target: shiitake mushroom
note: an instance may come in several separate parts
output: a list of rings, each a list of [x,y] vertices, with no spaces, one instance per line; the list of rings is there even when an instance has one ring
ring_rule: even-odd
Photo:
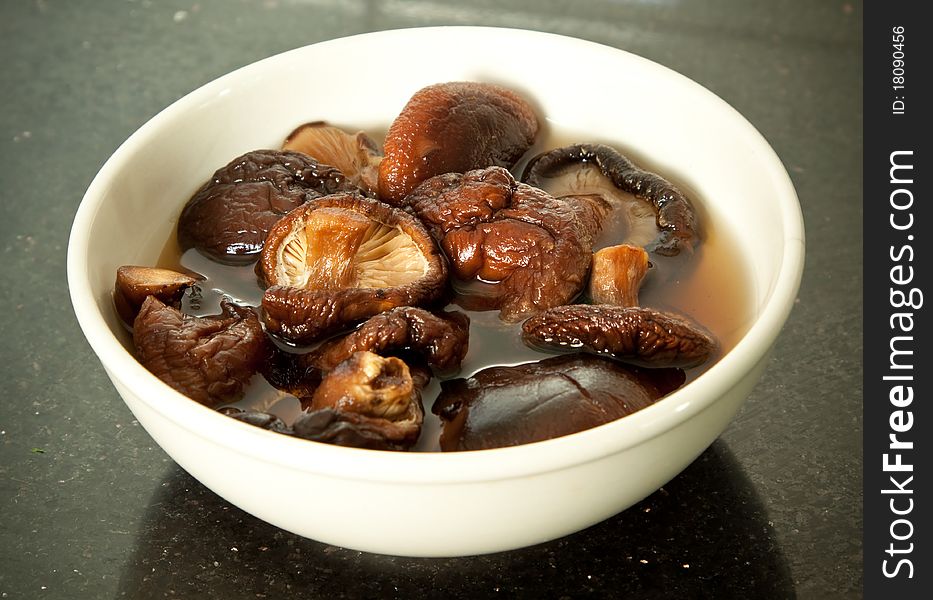
[[[352,331],[326,340],[313,350],[305,353],[295,353],[277,349],[262,367],[262,373],[271,385],[298,398],[309,405],[313,396],[327,374],[359,352],[369,352],[388,357],[402,357],[418,387],[423,388],[433,374],[449,377],[458,371],[469,347],[469,319],[465,314],[455,311],[433,313],[417,307],[398,307],[374,316]]]
[[[148,296],[154,296],[166,304],[178,308],[182,297],[187,289],[200,280],[196,275],[160,268],[129,265],[124,265],[117,269],[113,298],[116,311],[127,326],[132,325],[143,303]]]
[[[523,182],[543,189],[556,196],[599,196],[610,202],[623,213],[628,222],[629,234],[625,243],[645,246],[648,251],[666,256],[692,252],[699,239],[697,219],[692,205],[686,194],[662,176],[642,169],[612,147],[604,144],[585,144],[581,143],[550,150],[535,157],[526,165],[522,177]],[[634,196],[635,201],[629,200],[626,195]]]
[[[382,157],[378,144],[367,134],[361,131],[351,135],[342,129],[322,121],[315,121],[303,125],[295,129],[284,141],[282,149],[301,152],[310,156],[320,163],[333,166],[346,176],[351,183],[370,195],[375,196],[377,192],[379,167]]]
[[[461,174],[451,173],[434,177],[424,182],[405,199],[406,205],[423,221],[440,245],[451,264],[452,283],[458,294],[458,301],[468,308],[498,309],[503,320],[513,322],[545,309],[571,302],[583,289],[588,274],[595,235],[599,232],[602,219],[609,209],[602,200],[585,197],[556,198],[537,188],[517,182],[505,168],[490,167]]]
[[[269,331],[295,343],[307,344],[391,308],[430,303],[442,294],[448,281],[446,264],[433,240],[420,222],[404,211],[358,194],[342,193],[324,197],[295,209],[272,227],[256,269],[267,286],[262,302],[266,326]]]
[[[248,264],[256,260],[272,226],[288,212],[312,199],[338,192],[359,190],[337,168],[318,162],[306,154],[291,151],[255,150],[239,156],[217,171],[186,203],[179,218],[177,229],[178,242],[182,250],[194,248],[213,260],[226,264]]]
[[[322,343],[319,347],[304,356],[303,362],[327,371],[343,361],[356,352],[369,351],[384,355],[402,352],[407,357],[418,356],[424,364],[440,375],[450,375],[457,372],[469,348],[469,316],[457,311],[433,312],[414,307],[398,307],[372,317],[355,330]]]
[[[678,369],[641,369],[584,353],[554,357],[515,366],[501,366],[484,369],[468,378],[444,381],[431,410],[442,419],[443,427],[440,440],[441,451],[481,450],[525,444],[576,433],[629,415],[648,406],[684,383],[686,374]]]
[[[142,365],[168,385],[192,399],[211,408],[241,399],[245,387],[266,356],[268,342],[257,315],[251,308],[239,306],[229,301],[222,301],[222,314],[208,317],[196,317],[184,314],[176,308],[166,305],[154,296],[147,296],[133,324],[133,339],[137,357]]]
[[[608,356],[633,364],[648,366],[690,368],[706,362],[718,347],[715,339],[701,327],[684,317],[643,307],[628,307],[603,304],[592,305],[578,304],[551,308],[528,319],[522,325],[522,335],[527,345],[544,350],[583,351]]]
[[[379,167],[379,197],[390,204],[401,204],[406,195],[422,182],[434,176],[454,172],[461,173],[490,166],[511,167],[533,145],[538,129],[538,122],[533,108],[525,99],[511,90],[495,84],[472,82],[448,82],[427,86],[414,94],[390,126],[384,143],[385,155]]]
[[[406,449],[414,445],[420,435],[424,414],[421,402],[421,389],[416,384],[405,362],[395,357],[384,358],[367,350],[354,353],[325,376],[311,398],[310,414],[323,410],[337,412],[337,421],[345,424],[342,428],[352,427],[378,437],[386,449]],[[309,421],[307,415],[302,415],[302,425],[294,425],[307,439],[312,429],[311,424],[319,421]],[[334,425],[329,423],[325,431]],[[374,444],[366,447],[379,447]]]

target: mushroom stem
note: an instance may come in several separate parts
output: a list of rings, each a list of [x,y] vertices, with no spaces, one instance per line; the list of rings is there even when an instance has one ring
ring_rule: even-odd
[[[588,295],[595,304],[610,304],[628,307],[639,306],[638,293],[651,265],[648,259],[648,253],[641,247],[628,244],[622,244],[601,249],[593,255],[591,275],[588,287]]]

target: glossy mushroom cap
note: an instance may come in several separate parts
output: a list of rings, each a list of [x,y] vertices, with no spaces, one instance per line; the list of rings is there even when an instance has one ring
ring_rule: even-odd
[[[646,407],[684,383],[685,375],[680,369],[640,369],[594,356],[576,354],[549,358],[534,363],[484,369],[469,378],[445,381],[431,411],[441,416],[443,424],[440,444],[443,451],[477,450],[531,443],[579,432],[626,416]]]
[[[303,153],[271,150],[255,150],[236,158],[216,172],[188,201],[182,211],[177,228],[178,241],[182,250],[194,247],[213,260],[227,264],[247,264],[256,260],[273,225],[287,213],[311,199],[336,192],[357,190],[340,171],[333,167],[321,164]]]
[[[511,167],[532,145],[538,130],[537,116],[530,104],[513,91],[498,85],[475,82],[450,82],[428,86],[415,93],[389,128],[384,145],[386,153],[379,170],[379,196],[391,204],[400,204],[406,195],[422,182],[436,175],[454,172],[462,173],[470,170],[492,166]]]

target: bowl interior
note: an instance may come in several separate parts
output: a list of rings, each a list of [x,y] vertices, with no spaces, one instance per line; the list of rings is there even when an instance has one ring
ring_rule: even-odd
[[[110,295],[116,268],[124,264],[154,264],[173,232],[181,205],[213,171],[241,153],[258,148],[277,147],[288,133],[304,121],[321,120],[366,130],[383,131],[416,89],[438,81],[475,80],[504,84],[533,99],[551,129],[591,135],[600,140],[609,140],[644,164],[686,185],[703,199],[707,218],[729,232],[748,266],[755,323],[735,349],[683,393],[707,393],[695,402],[714,402],[714,385],[701,383],[705,379],[722,379],[724,386],[757,363],[772,343],[791,306],[802,268],[803,235],[796,197],[780,162],[762,137],[734,110],[697,84],[657,64],[611,48],[564,37],[524,31],[482,28],[434,28],[385,32],[330,41],[276,56],[222,77],[176,102],[140,129],[111,158],[90,187],[75,222],[69,250],[69,277],[76,313],[92,345],[113,377],[132,371],[135,385],[158,386],[130,356],[130,339],[112,311]],[[689,416],[664,406],[664,400],[639,421],[655,423],[654,433]],[[619,441],[620,424],[615,422],[614,444],[634,443],[653,432],[650,427],[633,427],[630,441]],[[523,48],[521,52],[502,52],[511,47]]]

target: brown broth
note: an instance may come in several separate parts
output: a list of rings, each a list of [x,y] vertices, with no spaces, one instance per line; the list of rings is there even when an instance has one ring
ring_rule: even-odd
[[[688,316],[708,330],[720,342],[717,354],[703,366],[687,370],[687,382],[701,374],[733,347],[749,328],[753,316],[747,269],[728,231],[705,218],[702,200],[679,182],[675,182],[693,201],[701,226],[701,241],[693,255],[673,257],[651,256],[652,268],[646,278],[639,297],[641,305]],[[230,266],[217,263],[192,250],[181,254],[173,235],[159,258],[159,267],[192,271],[204,277],[194,294],[186,294],[182,306],[184,312],[200,316],[219,313],[220,299],[227,296],[242,304],[259,306],[262,295],[252,264],[247,266]],[[473,311],[451,306],[468,314],[471,319],[469,350],[458,376],[467,377],[486,367],[513,365],[539,360],[549,355],[525,346],[521,338],[521,323],[509,324],[498,320],[498,311]],[[246,395],[236,406],[275,413],[289,424],[301,410],[296,399],[273,388],[260,375],[253,378]],[[422,394],[426,411],[424,427],[415,451],[439,451],[440,421],[429,410],[441,388],[435,377]],[[616,218],[597,240],[596,249],[625,241],[625,223]],[[558,147],[571,139],[586,139],[564,136],[548,136],[546,142],[537,144],[519,164],[519,168],[532,156],[546,149]]]

